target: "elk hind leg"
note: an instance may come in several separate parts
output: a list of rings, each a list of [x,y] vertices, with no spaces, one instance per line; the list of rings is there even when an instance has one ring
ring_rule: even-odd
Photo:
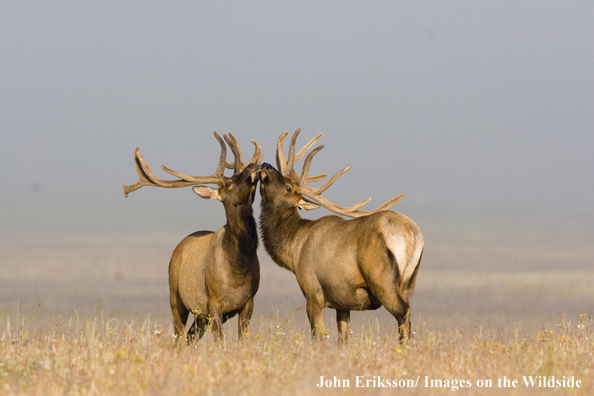
[[[393,316],[394,316],[398,323],[399,336],[400,342],[406,341],[409,337],[411,329],[411,320],[410,322],[411,310],[409,304],[402,298],[398,290],[394,290],[394,301],[388,304],[392,305],[384,305]]]
[[[401,342],[405,341],[409,337],[411,325],[410,318],[410,312],[411,312],[409,304],[403,299],[397,287],[385,285],[377,285],[376,283],[375,287],[370,286],[372,292],[385,308],[393,315],[397,322],[399,327],[399,337]]]

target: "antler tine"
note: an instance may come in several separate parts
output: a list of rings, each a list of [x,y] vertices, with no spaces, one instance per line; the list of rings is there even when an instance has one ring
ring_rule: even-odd
[[[304,163],[301,176],[299,180],[299,184],[301,188],[301,186],[306,186],[310,166],[313,158],[318,152],[324,148],[324,145],[321,145],[308,154]]]
[[[288,177],[286,173],[286,160],[284,156],[284,153],[282,145],[284,140],[289,134],[289,132],[284,132],[286,133],[281,134],[278,139],[277,142],[277,147],[276,158],[278,170],[281,174],[282,176],[287,177]]]
[[[287,177],[291,177],[293,176],[293,172],[295,161],[296,161],[295,156],[295,147],[296,141],[298,136],[301,131],[300,127],[294,133],[291,139],[291,142],[289,147],[289,151],[286,170]]]
[[[256,141],[252,140],[251,139],[251,143],[254,144],[256,151],[253,157],[248,163],[254,162],[258,164],[261,164],[263,157],[263,153],[261,147]]]
[[[351,169],[350,165],[338,172],[322,186],[318,188],[312,188],[307,185],[309,169],[313,158],[325,146],[321,145],[308,154],[304,163],[302,174],[299,183],[299,189],[302,194],[314,200],[327,209],[337,214],[355,218],[386,210],[392,206],[402,198],[405,194],[401,194],[387,202],[374,211],[358,211],[358,210],[372,199],[368,198],[350,207],[341,207],[331,202],[320,194],[330,187],[342,174]]]
[[[303,168],[302,174],[299,182],[300,186],[305,186],[308,182],[315,181],[322,179],[328,175],[323,175],[312,177],[308,177],[309,170],[311,162],[313,158],[325,145],[321,145],[310,153],[306,158]],[[338,177],[350,170],[352,166],[349,165],[337,173],[323,185],[320,187],[313,190],[317,193],[320,194],[332,185],[336,181]]]
[[[310,142],[305,145],[295,156],[295,162],[299,160],[322,136],[322,134],[318,134],[317,136],[310,140]]]
[[[166,172],[181,179],[177,181],[169,181],[159,180],[160,184],[153,184],[160,187],[182,187],[200,184],[216,184],[220,186],[222,185],[221,177],[224,175],[216,175],[216,174],[208,176],[191,176],[172,170],[161,164],[161,168]],[[179,182],[179,185],[160,185],[166,183],[175,183]],[[183,182],[184,184],[180,184]]]
[[[224,142],[215,131],[214,135],[217,139],[221,147],[221,153],[218,166],[214,174],[209,176],[189,176],[170,169],[161,164],[162,169],[168,173],[181,179],[179,180],[163,180],[156,177],[140,153],[138,146],[134,154],[135,165],[139,178],[137,182],[132,185],[123,185],[125,197],[131,192],[136,190],[143,186],[152,186],[168,188],[174,188],[190,186],[200,184],[216,184],[222,187],[225,168],[227,164],[226,159],[226,147]]]
[[[338,172],[330,179],[323,185],[316,189],[316,192],[320,194],[330,187],[341,175],[345,173],[352,168],[351,164],[343,169]]]
[[[314,189],[307,186],[300,189],[301,193],[306,196],[316,201],[325,208],[334,213],[355,218],[368,214],[373,212],[358,212],[357,210],[369,202],[372,198],[368,198],[352,206],[348,207],[343,207],[336,205],[320,194],[316,193]]]
[[[169,173],[180,178],[182,180],[174,180],[172,181],[159,179],[155,176],[146,162],[140,153],[138,148],[135,149],[135,163],[137,172],[139,176],[139,180],[134,185],[123,185],[125,197],[127,197],[129,193],[138,189],[143,186],[154,186],[168,188],[177,188],[206,183],[221,184],[220,178],[215,175],[199,177],[191,177],[168,169],[162,165],[162,168]]]
[[[374,212],[378,211],[385,210],[389,209],[391,207],[404,197],[405,195],[406,194],[402,193],[401,194],[388,201],[383,205],[377,208]]]
[[[306,186],[299,188],[302,194],[314,200],[330,211],[337,214],[355,218],[368,215],[388,209],[391,207],[404,197],[404,194],[401,194],[387,202],[373,211],[359,211],[358,209],[368,203],[372,198],[368,198],[350,207],[342,207],[333,203],[321,195],[321,194],[311,187]]]
[[[227,148],[223,140],[218,134],[216,131],[212,133],[215,136],[219,143],[221,147],[221,153],[219,161],[219,164],[215,173],[215,175],[219,176],[219,177],[224,175],[224,170],[227,169],[234,169],[234,164],[226,161]]]
[[[233,136],[234,135],[229,134],[231,137],[224,135],[224,138],[227,143],[231,149],[234,155],[234,174],[237,174],[243,165],[242,154],[241,150],[236,140]]]
[[[143,168],[143,162],[150,173],[150,169],[140,154],[138,146],[134,154],[134,158],[136,170],[139,177],[139,180],[135,183],[131,185],[127,185],[123,184],[124,194],[127,199],[129,193],[134,191],[145,185],[151,185],[148,176]]]
[[[234,172],[236,174],[243,171],[250,163],[255,163],[260,164],[263,156],[261,147],[258,143],[253,140],[250,140],[255,147],[255,152],[251,159],[246,162],[243,161],[241,149],[237,140],[230,132],[227,137],[225,134],[225,139],[231,148],[235,156],[235,162],[233,166]]]
[[[278,170],[284,177],[288,177],[294,181],[298,181],[302,178],[294,169],[294,165],[323,135],[319,134],[315,137],[296,154],[294,155],[293,164],[293,169],[289,174],[288,169],[288,161],[285,159],[282,145],[284,140],[289,134],[289,132],[285,132],[278,138],[277,145],[277,152],[276,159]],[[326,173],[321,175],[313,176],[307,178],[307,182],[313,182],[321,180],[328,176]],[[295,148],[296,136],[302,129],[298,129],[292,139],[293,153]]]
[[[218,141],[221,147],[221,154],[219,159],[219,163],[214,175],[218,177],[223,176],[225,168],[227,167],[226,156],[227,152],[225,144],[221,138],[217,133],[216,131],[212,133]]]
[[[244,163],[242,161],[242,166],[241,171],[243,171],[248,164],[253,163],[260,164],[262,160],[263,156],[262,150],[260,144],[253,140],[250,142],[254,145],[255,149],[254,154],[251,159]],[[236,139],[231,133],[229,134],[239,149],[239,145]]]
[[[219,143],[221,149],[221,153],[219,158],[219,162],[216,170],[214,174],[209,176],[191,176],[172,170],[168,168],[163,164],[161,164],[161,168],[166,172],[174,176],[178,177],[184,181],[192,184],[186,184],[188,185],[203,184],[205,183],[222,185],[221,179],[224,175],[224,171],[228,164],[226,160],[227,149],[225,143],[221,138],[216,131],[213,134]]]
[[[295,156],[295,163],[322,137],[322,134],[318,134],[317,136],[310,140],[310,142],[303,147]],[[326,173],[321,175],[313,176],[307,178],[307,182],[313,182],[321,180],[328,176]],[[300,175],[293,169],[292,179],[296,181],[301,179]]]
[[[354,218],[369,215],[378,212],[383,211],[388,209],[403,198],[405,194],[403,193],[393,198],[381,206],[376,209],[372,211],[355,211],[348,213],[344,213],[345,216],[356,217]],[[367,202],[371,199],[368,199]]]

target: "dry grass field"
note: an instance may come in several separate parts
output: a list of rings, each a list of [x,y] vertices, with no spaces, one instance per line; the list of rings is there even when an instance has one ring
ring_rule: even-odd
[[[384,310],[352,314],[352,334],[347,348],[337,345],[333,310],[324,311],[328,337],[320,342],[310,341],[303,299],[292,274],[275,266],[262,250],[262,280],[248,339],[238,343],[235,318],[225,325],[225,340],[215,344],[209,336],[197,343],[175,347],[168,304],[167,266],[171,250],[184,235],[139,234],[4,235],[0,243],[0,395],[118,395],[122,394],[279,395],[341,394],[350,395],[387,394],[439,395],[455,393],[466,395],[594,395],[594,254],[589,238],[551,238],[540,235],[511,235],[507,232],[486,236],[451,234],[428,230],[426,234],[427,244],[412,305],[414,336],[405,346],[398,343],[394,321]],[[581,386],[560,388],[540,387],[538,381],[570,381]],[[343,387],[319,388],[320,377]],[[524,381],[536,380],[534,387]]]

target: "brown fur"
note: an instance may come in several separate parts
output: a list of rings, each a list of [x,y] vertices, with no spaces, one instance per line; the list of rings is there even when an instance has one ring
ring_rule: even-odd
[[[170,301],[174,322],[176,338],[185,333],[185,325],[190,313],[194,319],[190,332],[190,339],[197,335],[201,338],[210,322],[216,339],[222,336],[222,325],[227,319],[239,314],[238,329],[240,338],[246,331],[253,309],[253,298],[259,286],[259,262],[256,254],[258,237],[252,208],[262,155],[260,144],[252,140],[255,150],[253,157],[245,164],[237,140],[232,134],[224,135],[224,141],[215,131],[214,134],[221,148],[218,166],[214,174],[206,176],[189,176],[160,165],[164,171],[179,178],[176,180],[163,180],[155,176],[140,153],[139,148],[135,150],[134,159],[139,180],[131,185],[123,185],[125,196],[144,186],[171,188],[194,186],[192,190],[204,199],[217,199],[224,204],[227,221],[226,225],[215,232],[199,231],[188,236],[174,249],[169,267]],[[234,154],[234,163],[225,162],[227,152],[225,140]],[[223,175],[226,168],[235,170],[233,176],[228,178]],[[217,184],[219,188],[206,187],[202,184]]]
[[[323,308],[328,307],[336,309],[340,341],[347,341],[350,310],[377,309],[382,305],[397,319],[402,340],[410,333],[410,306],[424,244],[422,235],[417,225],[406,216],[390,211],[383,211],[348,220],[332,215],[313,221],[300,218],[297,206],[304,206],[305,199],[298,191],[298,184],[283,176],[269,164],[262,164],[260,175],[261,180],[260,191],[262,196],[260,225],[263,242],[267,251],[278,265],[293,272],[307,301],[306,309],[313,335],[323,324]]]
[[[194,321],[189,332],[190,336],[202,337],[209,323],[216,338],[222,336],[222,323],[239,313],[238,326],[239,338],[246,330],[253,311],[253,299],[258,289],[260,276],[258,259],[256,253],[258,238],[256,226],[252,210],[257,178],[250,178],[258,169],[257,164],[251,164],[243,172],[231,178],[233,185],[221,187],[218,199],[224,202],[227,224],[215,232],[209,231],[198,231],[185,238],[174,250],[169,267],[170,303],[173,315],[175,331],[177,336],[184,333],[186,320],[191,317]]]

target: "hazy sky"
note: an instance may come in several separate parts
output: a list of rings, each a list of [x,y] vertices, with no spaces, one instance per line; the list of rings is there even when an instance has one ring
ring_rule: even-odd
[[[265,161],[274,164],[276,139],[281,133],[302,128],[301,145],[320,132],[326,148],[315,158],[311,173],[333,173],[352,163],[353,167],[325,195],[344,207],[371,196],[370,210],[403,191],[407,195],[394,209],[429,224],[433,215],[452,213],[460,215],[525,213],[534,217],[563,214],[594,220],[594,3],[581,1],[414,2],[378,1],[221,2],[61,1],[5,1],[0,2],[0,230],[11,232],[39,228],[68,230],[172,227],[217,228],[224,223],[221,203],[202,200],[189,189],[170,190],[144,187],[124,199],[121,185],[137,181],[132,155],[137,145],[154,171],[161,163],[187,174],[210,174],[216,169],[219,147],[211,132],[234,133],[248,158],[252,153],[251,138],[262,144]],[[321,210],[307,214],[314,217],[329,213]]]

